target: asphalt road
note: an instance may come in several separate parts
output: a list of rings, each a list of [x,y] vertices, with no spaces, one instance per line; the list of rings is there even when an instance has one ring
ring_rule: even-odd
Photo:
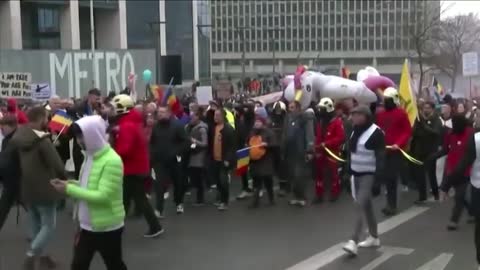
[[[361,250],[358,257],[350,258],[341,251],[341,244],[350,237],[353,227],[353,207],[350,197],[346,194],[337,202],[310,206],[303,209],[289,206],[286,199],[278,199],[276,207],[263,206],[259,209],[248,209],[248,202],[233,202],[227,212],[219,212],[211,205],[198,208],[191,206],[191,198],[187,198],[186,211],[184,215],[176,215],[172,204],[168,209],[167,216],[163,222],[167,232],[158,239],[153,240],[141,238],[147,227],[143,219],[128,219],[124,241],[125,258],[129,269],[154,270],[160,269],[177,270],[318,270],[430,270],[463,270],[476,269],[473,240],[473,225],[469,225],[463,220],[458,232],[447,232],[445,228],[450,212],[451,202],[429,204],[424,207],[410,207],[417,195],[411,192],[400,194],[402,212],[397,217],[387,220],[379,213],[384,203],[383,197],[376,199],[375,204],[380,225],[382,249]],[[14,210],[0,235],[0,270],[19,270],[26,248],[25,233],[28,225],[23,214],[19,226],[15,222]],[[69,269],[72,252],[73,226],[67,211],[59,215],[57,235],[50,247],[51,252],[62,264],[59,269]],[[105,269],[98,255],[92,265],[91,270]],[[214,194],[209,194],[211,200]]]

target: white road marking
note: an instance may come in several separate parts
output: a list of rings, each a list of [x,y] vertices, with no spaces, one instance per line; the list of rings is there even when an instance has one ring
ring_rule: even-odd
[[[360,269],[361,270],[372,270],[374,269],[392,257],[396,255],[407,255],[411,254],[414,250],[414,249],[401,248],[397,247],[392,247],[384,246],[380,248],[377,250],[383,253],[380,257],[379,257],[375,259],[365,266]]]
[[[345,243],[339,243],[311,257],[288,268],[287,270],[317,270],[322,267],[329,264],[346,253],[341,249]],[[379,236],[389,231],[394,229],[404,223],[423,213],[429,209],[428,207],[423,207],[413,206],[405,211],[378,224]]]
[[[417,270],[444,270],[452,258],[453,256],[453,254],[449,253],[442,253],[442,254],[433,259],[433,260],[418,268]]]

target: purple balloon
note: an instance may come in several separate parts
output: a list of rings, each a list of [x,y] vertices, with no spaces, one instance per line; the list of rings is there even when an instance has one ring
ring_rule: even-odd
[[[393,81],[389,78],[384,76],[369,76],[368,78],[363,81],[363,82],[370,90],[375,91],[378,89],[384,90],[385,89],[389,87],[394,87],[395,85]]]

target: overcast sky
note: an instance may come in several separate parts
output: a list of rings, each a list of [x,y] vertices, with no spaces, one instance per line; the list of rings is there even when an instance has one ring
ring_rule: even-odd
[[[475,13],[480,16],[480,1],[442,1],[444,2],[442,7],[449,7],[442,16],[442,18],[449,17],[461,14]]]

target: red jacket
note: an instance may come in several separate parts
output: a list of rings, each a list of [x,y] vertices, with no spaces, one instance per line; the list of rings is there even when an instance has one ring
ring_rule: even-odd
[[[463,133],[459,134],[455,134],[450,131],[446,134],[444,142],[444,149],[448,152],[446,160],[446,167],[445,165],[446,174],[449,175],[455,170],[455,168],[466,154],[468,140],[472,135],[474,131],[471,127],[466,127]],[[464,176],[470,176],[471,168],[469,166],[465,172]]]
[[[124,175],[149,175],[150,171],[150,167],[148,153],[147,144],[143,130],[143,119],[140,113],[133,109],[121,117],[118,122],[118,129],[114,144],[115,151],[119,154],[122,159],[124,167]]]
[[[384,131],[385,135],[385,142],[387,146],[396,145],[405,150],[408,144],[410,138],[412,134],[412,128],[407,114],[404,109],[398,107],[394,109],[389,111],[385,110],[380,112],[376,114],[377,120],[377,125]]]
[[[316,152],[324,154],[328,156],[328,155],[322,147],[319,146],[324,143],[326,147],[336,154],[339,154],[341,147],[345,140],[345,133],[342,120],[338,117],[334,117],[328,124],[324,134],[322,134],[323,128],[321,122],[316,123],[316,135],[315,140]]]
[[[28,119],[25,113],[26,112],[24,112],[18,108],[17,102],[14,98],[10,98],[8,99],[7,100],[7,114],[9,114],[15,116],[17,119],[18,124],[20,124],[20,125],[28,123]]]

